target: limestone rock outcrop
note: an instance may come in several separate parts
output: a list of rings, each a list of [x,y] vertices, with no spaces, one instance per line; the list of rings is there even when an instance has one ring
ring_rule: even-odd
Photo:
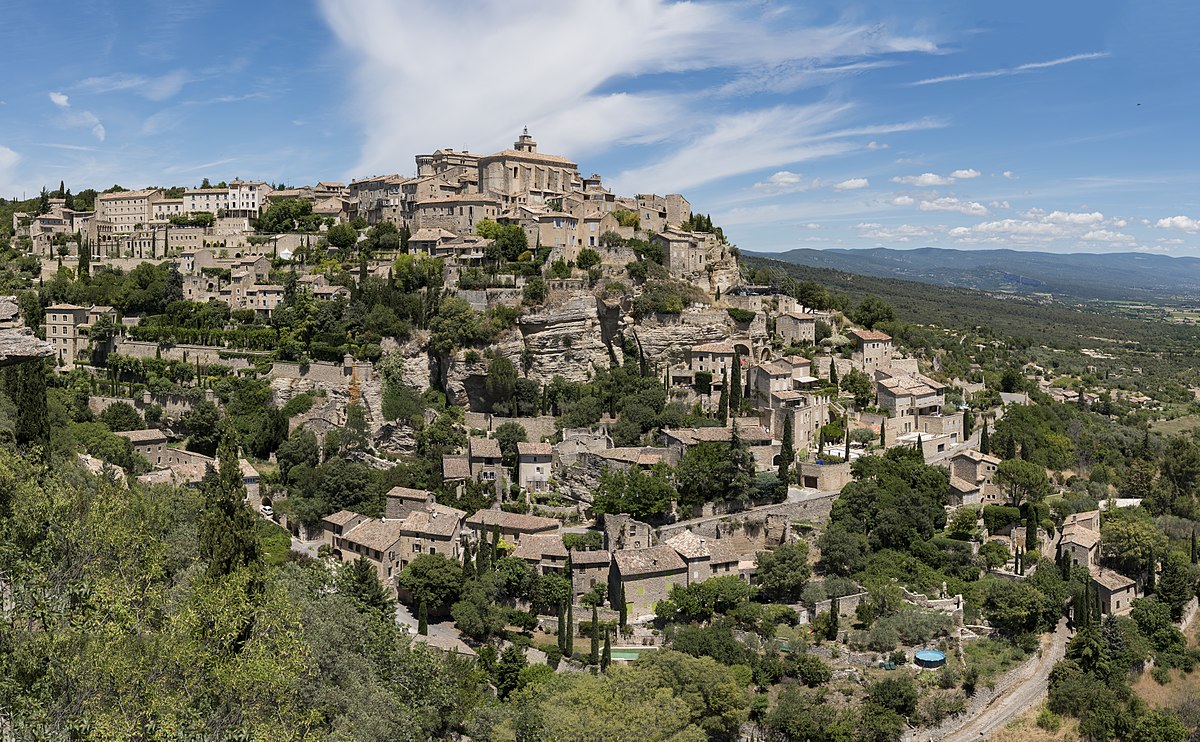
[[[724,341],[734,334],[733,322],[725,309],[704,309],[685,312],[679,315],[659,315],[643,318],[637,321],[627,317],[625,321],[626,329],[635,337],[646,362],[660,367],[684,361],[691,346],[706,343]]]
[[[49,343],[37,337],[27,328],[0,331],[0,366],[7,366],[27,361],[50,357],[54,355],[54,349]]]

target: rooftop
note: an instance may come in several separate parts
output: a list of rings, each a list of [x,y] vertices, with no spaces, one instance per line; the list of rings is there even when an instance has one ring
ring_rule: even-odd
[[[557,530],[560,526],[560,522],[556,519],[489,509],[485,509],[477,512],[468,518],[467,523],[474,528],[498,526],[503,529],[525,532],[537,532],[551,530]]]
[[[465,516],[464,511],[434,503],[424,510],[418,510],[411,513],[402,521],[402,530],[405,532],[449,538],[459,529]]]
[[[119,431],[114,434],[126,438],[135,444],[142,443],[154,443],[166,441],[166,435],[159,429],[147,429],[141,430]]]
[[[498,440],[486,438],[473,437],[469,439],[469,449],[471,458],[494,458],[498,459],[503,457]]]
[[[863,342],[880,341],[891,341],[892,337],[882,332],[872,330],[854,329],[849,333]]]
[[[572,565],[608,565],[611,561],[611,554],[606,550],[576,550],[571,552]]]
[[[561,536],[556,534],[545,534],[531,535],[521,541],[520,545],[513,551],[513,556],[529,561],[539,561],[546,557],[557,557],[565,560],[567,556],[567,549],[563,544]]]
[[[551,444],[540,442],[517,442],[518,456],[551,456],[553,451]]]
[[[380,552],[385,551],[399,540],[403,524],[402,521],[392,520],[368,519],[344,534],[341,538]]]
[[[339,526],[344,526],[357,518],[363,517],[353,511],[343,510],[327,516],[321,520],[325,522]]]
[[[620,574],[624,577],[630,577],[667,572],[681,572],[686,571],[686,565],[673,547],[663,545],[638,549],[618,550],[612,554]]]
[[[1090,572],[1093,581],[1110,591],[1115,591],[1127,589],[1136,585],[1134,580],[1111,570],[1100,568],[1093,568]]]

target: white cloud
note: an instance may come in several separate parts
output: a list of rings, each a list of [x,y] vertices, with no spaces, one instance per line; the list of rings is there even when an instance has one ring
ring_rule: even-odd
[[[921,187],[927,187],[947,185],[954,183],[954,178],[941,176],[931,172],[927,172],[920,175],[914,176],[901,176],[893,177],[892,181],[897,183]]]
[[[1200,232],[1200,220],[1190,217],[1182,215],[1159,219],[1154,226],[1161,229],[1173,229],[1191,233]]]
[[[870,141],[867,145],[867,150],[880,150],[887,149],[891,146],[888,144],[875,141]]]
[[[817,223],[810,223],[803,225],[805,229],[814,230],[821,229],[821,225]]]
[[[50,92],[48,96],[52,103],[64,112],[57,119],[59,126],[66,128],[89,128],[98,141],[103,142],[107,136],[105,128],[98,118],[91,111],[76,111],[72,109],[68,96],[59,92]]]
[[[1057,210],[1040,216],[1041,220],[1046,222],[1053,223],[1080,225],[1093,225],[1098,224],[1104,221],[1104,215],[1099,212],[1066,212]]]
[[[833,186],[834,190],[841,191],[863,189],[869,187],[869,180],[866,178],[851,178],[838,183]]]
[[[957,179],[971,179],[979,177],[981,175],[980,171],[969,168],[967,169],[959,169],[951,172],[950,177]]]
[[[985,216],[989,214],[988,209],[978,202],[966,201],[951,197],[943,197],[930,200],[922,200],[917,207],[922,211],[944,211],[955,212],[971,216]]]
[[[861,146],[835,139],[913,129],[915,123],[839,132],[852,103],[825,102],[806,106],[784,106],[716,116],[710,114],[720,89],[670,84],[628,92],[620,87],[637,78],[659,80],[705,70],[730,72],[760,86],[773,69],[793,76],[785,87],[820,78],[859,73],[877,64],[877,55],[901,52],[932,53],[938,48],[935,40],[842,21],[826,26],[791,27],[746,5],[734,3],[679,3],[666,0],[617,0],[549,6],[537,0],[516,0],[505,4],[469,3],[396,4],[388,0],[320,1],[321,13],[350,59],[348,77],[357,94],[351,111],[363,128],[361,158],[350,175],[412,170],[412,154],[449,146],[491,151],[506,147],[526,124],[545,150],[578,159],[624,144],[655,145],[658,152],[641,158],[656,162],[613,177],[614,187],[629,185],[634,190],[675,190],[731,175],[787,166]],[[472,55],[445,54],[444,41],[427,29],[454,26],[462,37],[473,39]],[[527,47],[511,40],[536,37],[541,59],[572,59],[572,64],[529,64]],[[505,69],[503,84],[479,72],[481,58],[489,69]],[[588,29],[588,54],[577,53],[580,28]],[[411,116],[412,100],[420,100],[427,115]],[[439,60],[432,74],[429,59]]]
[[[1012,180],[1018,179],[1013,171],[1009,170],[1005,170],[1002,174],[1005,178]]]
[[[1002,201],[992,201],[988,203],[989,207],[996,209],[1000,208],[1007,209],[1011,208],[1009,203],[1006,199]]]
[[[151,101],[163,101],[175,96],[187,83],[195,80],[182,70],[175,70],[156,77],[149,77],[141,75],[119,74],[86,78],[74,86],[86,93],[99,94],[130,90]]]
[[[1092,230],[1084,234],[1081,239],[1088,241],[1094,241],[1112,243],[1132,243],[1137,241],[1133,236],[1110,230],[1104,229],[1098,230]]]
[[[7,196],[14,195],[20,188],[17,182],[15,170],[21,159],[21,155],[7,146],[0,145],[0,193]]]
[[[947,82],[983,79],[1020,74],[1070,63],[1104,58],[1110,55],[1106,52],[1093,52],[1073,55],[1043,62],[1028,63],[1014,67],[983,71],[955,74],[925,79],[909,83],[912,87]]]
[[[884,241],[906,243],[920,237],[927,237],[933,234],[932,230],[926,226],[903,224],[892,227],[885,227],[876,223],[864,223],[857,225],[862,237]]]
[[[912,206],[916,200],[909,196],[902,195],[894,198],[891,202],[892,205],[901,206]]]
[[[753,187],[756,191],[771,194],[777,194],[804,190],[808,187],[801,174],[785,170],[776,172],[763,181],[755,183]]]

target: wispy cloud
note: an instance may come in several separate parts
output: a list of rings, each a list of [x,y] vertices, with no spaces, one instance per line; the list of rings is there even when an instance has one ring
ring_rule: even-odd
[[[1023,64],[1018,66],[984,71],[969,72],[930,78],[909,83],[910,87],[951,82],[984,79],[1029,73],[1037,70],[1049,68],[1071,63],[1105,58],[1111,55],[1107,52],[1091,52],[1068,56],[1047,61]]]
[[[106,131],[99,118],[90,111],[77,111],[72,109],[68,96],[60,92],[54,91],[47,94],[53,105],[63,112],[57,117],[57,124],[63,128],[89,128],[98,141],[103,142],[106,137]]]
[[[21,159],[21,155],[7,146],[0,145],[0,193],[13,194],[20,189],[16,182],[16,168]]]
[[[239,158],[233,157],[229,157],[195,165],[177,165],[164,168],[163,172],[167,174],[185,174],[209,170],[225,164],[236,162]]]
[[[322,14],[350,58],[351,80],[357,94],[350,111],[362,126],[363,154],[350,175],[411,170],[412,154],[446,146],[496,150],[507,145],[526,123],[546,149],[580,159],[620,146],[655,144],[654,168],[633,168],[615,178],[620,185],[652,172],[654,181],[637,183],[636,188],[680,188],[731,175],[782,167],[862,146],[840,141],[817,141],[817,135],[845,129],[853,105],[844,101],[720,112],[717,102],[733,93],[823,84],[868,71],[886,62],[881,55],[936,53],[937,39],[884,26],[847,22],[803,26],[753,4],[635,0],[556,4],[552,12],[539,0],[519,0],[499,5],[480,2],[400,5],[384,0],[362,0],[353,3],[319,0]],[[476,41],[473,55],[445,55],[441,40],[426,29],[447,26]],[[536,36],[543,58],[575,60],[569,65],[528,64],[527,49],[510,39]],[[479,59],[487,59],[489,68],[506,70],[503,86],[479,72]],[[588,54],[578,54],[579,28],[588,28]],[[411,116],[412,99],[436,115]],[[437,74],[430,74],[427,59],[439,59]],[[777,133],[768,128],[772,122],[785,127]],[[829,112],[831,118],[805,125]],[[478,110],[492,112],[481,120]]]
[[[187,84],[196,79],[182,70],[175,70],[158,76],[148,76],[132,74],[118,74],[86,78],[74,86],[82,92],[93,94],[102,94],[123,91],[131,91],[151,101],[163,101],[175,96]]]
[[[836,183],[833,187],[835,191],[843,191],[863,189],[869,187],[869,180],[866,178],[852,178]]]

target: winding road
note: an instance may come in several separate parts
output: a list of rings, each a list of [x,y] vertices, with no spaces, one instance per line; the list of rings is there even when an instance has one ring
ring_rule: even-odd
[[[1016,682],[987,704],[984,708],[973,715],[963,718],[960,726],[931,738],[941,742],[977,742],[982,739],[986,739],[1040,702],[1046,693],[1049,674],[1055,663],[1063,658],[1070,635],[1065,618],[1060,620],[1047,645],[1043,646],[1041,657],[1014,670]]]

